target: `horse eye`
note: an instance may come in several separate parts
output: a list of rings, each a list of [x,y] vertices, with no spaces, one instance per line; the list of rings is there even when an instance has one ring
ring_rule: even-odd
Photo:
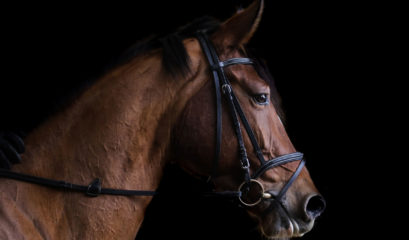
[[[256,94],[258,95],[254,95],[253,98],[256,103],[260,105],[265,105],[269,104],[269,101],[268,94]]]

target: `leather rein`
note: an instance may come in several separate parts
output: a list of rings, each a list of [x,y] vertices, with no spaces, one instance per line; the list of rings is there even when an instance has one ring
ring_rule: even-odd
[[[229,81],[224,72],[224,68],[233,65],[241,64],[252,65],[253,61],[248,58],[232,58],[221,62],[213,45],[208,38],[205,32],[199,31],[196,36],[209,63],[213,78],[216,96],[216,144],[215,155],[213,163],[213,169],[208,181],[216,174],[220,156],[222,129],[222,93],[226,100],[233,122],[235,133],[239,144],[238,148],[239,152],[241,166],[244,176],[244,181],[239,187],[237,191],[207,192],[202,194],[205,196],[216,196],[238,198],[241,204],[248,206],[255,206],[263,200],[273,199],[281,203],[283,197],[289,188],[296,179],[300,173],[305,164],[302,153],[296,152],[280,156],[269,160],[265,160],[260,147],[242,109]],[[91,197],[102,195],[143,196],[153,196],[159,193],[155,191],[114,189],[110,188],[103,188],[99,178],[95,179],[88,185],[79,185],[67,182],[33,176],[15,172],[8,170],[0,169],[0,177],[31,183],[54,188],[82,192]],[[300,161],[299,165],[290,178],[277,195],[265,190],[262,184],[257,179],[269,169],[294,161]],[[240,119],[252,144],[257,157],[262,165],[250,176],[250,165],[247,154],[240,125]],[[257,191],[256,197],[252,199],[247,197],[251,191]]]

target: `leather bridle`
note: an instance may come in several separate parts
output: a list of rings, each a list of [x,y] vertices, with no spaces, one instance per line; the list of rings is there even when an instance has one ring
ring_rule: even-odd
[[[283,197],[291,185],[297,178],[305,164],[302,153],[296,152],[280,156],[269,160],[265,160],[260,147],[242,109],[229,81],[225,75],[224,68],[233,65],[241,64],[252,65],[253,61],[248,58],[232,58],[221,62],[214,47],[208,38],[205,32],[199,31],[196,36],[208,61],[213,77],[215,87],[216,99],[216,142],[215,155],[213,163],[213,169],[209,179],[216,174],[217,168],[219,164],[221,145],[222,127],[222,93],[225,98],[232,118],[236,136],[238,141],[239,158],[244,176],[244,181],[239,187],[237,191],[208,192],[203,194],[206,196],[214,196],[233,197],[238,198],[241,203],[246,206],[253,206],[259,203],[263,200],[274,200],[281,203]],[[95,197],[101,194],[131,196],[152,196],[158,193],[155,191],[131,190],[104,188],[101,187],[101,181],[97,178],[88,185],[79,185],[67,182],[44,178],[13,172],[9,170],[0,169],[0,177],[22,181],[55,188],[83,192],[90,196]],[[269,169],[294,161],[300,161],[299,165],[285,185],[282,188],[279,193],[275,195],[270,191],[265,191],[261,182],[256,180]],[[250,176],[250,165],[247,154],[240,125],[240,119],[243,124],[261,166]],[[256,190],[256,197],[247,197]]]
[[[280,156],[266,161],[259,145],[236,96],[229,81],[224,72],[224,68],[233,65],[243,64],[252,66],[253,62],[250,58],[232,58],[221,62],[214,47],[204,31],[199,31],[196,36],[208,61],[213,77],[216,96],[216,146],[212,174],[209,178],[216,173],[220,157],[222,130],[222,99],[221,94],[225,97],[227,104],[233,123],[235,132],[238,142],[238,148],[240,161],[244,176],[244,180],[238,190],[239,199],[241,203],[247,206],[253,206],[259,203],[264,199],[274,199],[280,203],[283,197],[289,188],[299,175],[305,163],[302,153],[296,152]],[[275,195],[270,192],[265,192],[262,183],[256,180],[269,169],[294,161],[300,161],[299,165],[290,178],[277,195]],[[256,155],[260,162],[261,166],[250,176],[250,165],[247,154],[240,125],[240,119],[252,144]],[[251,192],[251,189],[255,187],[260,189],[257,197],[251,201],[245,200],[246,195]]]

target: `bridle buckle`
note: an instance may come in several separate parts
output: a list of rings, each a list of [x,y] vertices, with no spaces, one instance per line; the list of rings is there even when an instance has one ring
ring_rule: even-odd
[[[93,197],[97,197],[101,192],[101,182],[99,178],[95,178],[88,186],[86,193],[87,196]]]
[[[226,83],[227,84],[223,84],[222,86],[222,90],[223,94],[226,94],[226,92],[230,94],[232,92],[231,85]]]
[[[245,160],[241,162],[241,166],[242,164],[241,168],[244,170],[248,170],[250,166],[250,164],[248,158],[245,158]]]

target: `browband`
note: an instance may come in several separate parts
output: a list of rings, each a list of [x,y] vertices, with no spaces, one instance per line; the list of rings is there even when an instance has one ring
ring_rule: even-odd
[[[227,60],[219,62],[215,67],[214,65],[211,67],[216,68],[223,68],[229,66],[239,64],[241,64],[250,65],[255,63],[249,58],[232,58]]]

